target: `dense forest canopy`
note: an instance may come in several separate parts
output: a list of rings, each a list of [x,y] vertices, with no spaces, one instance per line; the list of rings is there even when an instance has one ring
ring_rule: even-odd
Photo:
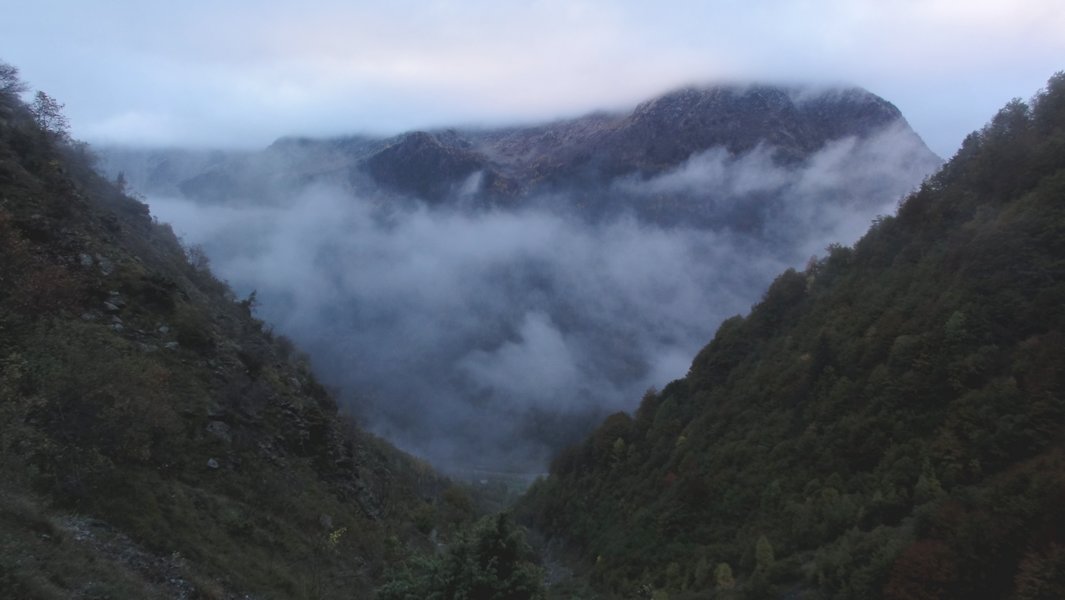
[[[687,376],[647,395],[634,415],[616,413],[584,442],[554,459],[551,476],[535,485],[521,505],[527,519],[579,550],[598,589],[624,598],[647,588],[672,598],[736,597],[853,598],[1065,598],[1065,447],[1065,84],[1065,74],[1056,74],[1031,102],[1011,101],[983,129],[970,135],[952,161],[900,205],[897,215],[879,219],[854,247],[835,246],[804,270],[783,272],[748,316],[729,318],[695,359]]]

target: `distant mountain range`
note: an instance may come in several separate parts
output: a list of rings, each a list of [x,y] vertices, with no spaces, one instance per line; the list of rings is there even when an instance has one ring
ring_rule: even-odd
[[[447,129],[410,132],[386,138],[352,136],[327,139],[283,138],[260,152],[101,149],[104,170],[113,175],[123,171],[137,190],[150,195],[180,193],[189,198],[205,201],[280,201],[294,189],[315,181],[347,185],[356,190],[377,186],[433,204],[462,202],[482,206],[515,206],[552,193],[579,193],[585,203],[595,198],[594,212],[602,213],[609,194],[617,204],[619,191],[610,184],[618,179],[648,180],[677,169],[694,156],[717,149],[738,157],[764,147],[775,165],[796,167],[830,143],[849,138],[867,140],[890,129],[897,134],[891,143],[906,145],[901,157],[910,170],[927,172],[941,162],[909,126],[897,108],[885,100],[860,88],[820,90],[753,85],[681,89],[642,103],[628,113],[598,113],[539,125],[493,129]],[[677,217],[660,210],[645,213],[659,220],[677,222]]]

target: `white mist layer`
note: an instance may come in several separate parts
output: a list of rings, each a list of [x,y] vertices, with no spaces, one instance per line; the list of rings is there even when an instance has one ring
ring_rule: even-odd
[[[623,214],[593,222],[544,208],[466,212],[354,197],[351,191],[317,185],[304,189],[283,206],[203,205],[181,198],[149,198],[152,213],[171,224],[187,243],[204,246],[216,273],[243,294],[257,289],[261,316],[307,351],[325,381],[340,390],[342,399],[371,430],[440,465],[540,470],[556,447],[577,438],[607,412],[633,409],[646,389],[683,376],[696,352],[709,341],[721,320],[748,310],[775,276],[788,267],[799,267],[830,243],[853,243],[876,215],[892,212],[898,199],[922,180],[930,166],[907,160],[914,154],[913,136],[891,128],[872,140],[841,139],[796,167],[776,166],[769,147],[736,158],[716,149],[694,156],[675,170],[648,180],[615,181],[615,190],[633,198],[685,193],[703,202],[729,203],[740,210],[757,194],[780,194],[786,202],[770,211],[757,234],[684,226],[660,227]]]

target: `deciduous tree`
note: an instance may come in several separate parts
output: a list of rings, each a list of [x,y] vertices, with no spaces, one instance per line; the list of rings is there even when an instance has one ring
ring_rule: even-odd
[[[0,60],[0,101],[9,102],[27,89],[25,83],[21,81],[17,68]]]
[[[63,112],[64,105],[42,91],[38,91],[30,108],[36,122],[42,129],[62,141],[69,141],[69,123]]]

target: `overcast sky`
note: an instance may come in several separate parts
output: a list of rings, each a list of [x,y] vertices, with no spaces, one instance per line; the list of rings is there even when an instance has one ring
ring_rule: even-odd
[[[552,0],[387,1],[329,0],[184,0],[178,3],[149,0],[0,0],[0,59],[19,67],[25,80],[64,102],[76,136],[94,143],[260,147],[285,134],[328,135],[358,132],[389,133],[418,127],[521,122],[576,115],[600,108],[626,108],[645,98],[683,84],[743,80],[858,84],[894,102],[936,152],[949,158],[966,133],[979,127],[1011,97],[1029,98],[1057,70],[1065,69],[1065,3],[1061,0],[666,0],[660,2]]]

